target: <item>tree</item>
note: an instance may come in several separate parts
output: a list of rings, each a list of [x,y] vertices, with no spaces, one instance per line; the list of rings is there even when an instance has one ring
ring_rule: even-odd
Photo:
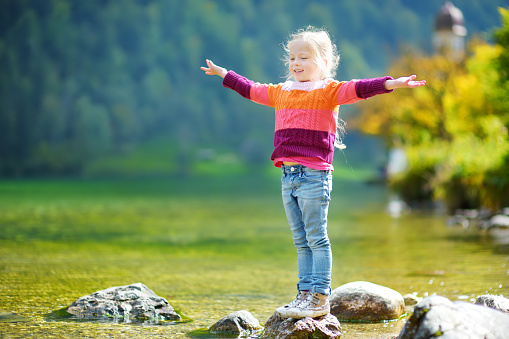
[[[427,80],[427,86],[411,91],[403,91],[379,98],[367,104],[358,124],[364,132],[383,136],[389,147],[400,147],[404,149],[408,158],[409,167],[407,171],[390,179],[390,184],[406,200],[411,202],[433,198],[444,199],[451,212],[458,208],[473,208],[481,206],[496,210],[509,204],[509,137],[508,132],[509,112],[505,98],[509,97],[509,87],[504,77],[507,72],[505,56],[508,51],[506,36],[509,20],[504,16],[504,26],[496,32],[497,44],[491,45],[479,40],[472,42],[471,53],[464,63],[458,64],[448,60],[443,56],[421,57],[407,51],[402,58],[395,61],[389,71],[390,74],[407,74],[414,73]],[[507,10],[501,10],[502,15],[507,16]]]
[[[254,144],[264,148],[261,152],[249,152],[248,159],[259,159],[261,154],[270,154],[273,118],[270,110],[236,97],[222,88],[216,79],[208,79],[198,70],[205,58],[211,58],[226,67],[259,82],[283,82],[285,69],[281,44],[291,32],[311,24],[328,29],[339,47],[342,59],[337,78],[341,80],[375,76],[381,73],[400,40],[419,45],[430,33],[428,23],[440,5],[437,0],[424,3],[404,0],[326,1],[321,2],[272,0],[125,0],[121,1],[101,0],[74,1],[64,0],[0,0],[0,176],[78,174],[99,157],[121,156],[162,136],[171,145],[179,144],[183,126],[194,134],[188,152],[194,152],[202,145],[240,153],[255,149]],[[469,31],[481,31],[490,27],[496,19],[490,8],[505,0],[485,0],[482,15],[469,17]],[[88,131],[99,133],[105,142],[86,141]],[[479,7],[477,0],[465,0],[465,9]],[[87,150],[88,157],[78,157],[84,146]]]

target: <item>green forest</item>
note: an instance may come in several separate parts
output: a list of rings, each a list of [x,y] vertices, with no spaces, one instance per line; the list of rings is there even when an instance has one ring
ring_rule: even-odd
[[[227,0],[223,1],[205,0],[0,0],[0,178],[95,174],[119,174],[130,170],[151,173],[190,173],[195,159],[221,158],[226,168],[238,163],[267,164],[272,145],[273,111],[247,101],[222,87],[220,79],[204,76],[200,68],[207,57],[258,82],[281,82],[285,73],[282,44],[291,32],[308,25],[328,28],[342,54],[337,78],[343,80],[384,75],[405,46],[430,55],[434,18],[443,1],[386,0],[342,1]],[[476,36],[493,44],[493,30],[502,25],[497,7],[508,5],[505,0],[458,0],[453,3],[463,11],[469,39]],[[352,110],[341,108],[345,114]]]

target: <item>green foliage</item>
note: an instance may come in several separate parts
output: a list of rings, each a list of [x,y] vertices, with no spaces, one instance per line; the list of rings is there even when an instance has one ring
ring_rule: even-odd
[[[497,45],[490,45],[476,40],[472,45],[470,53],[464,63],[458,64],[441,55],[424,57],[409,53],[394,63],[390,73],[415,73],[428,81],[425,87],[397,94],[397,105],[392,98],[384,97],[376,103],[368,105],[361,124],[366,132],[385,136],[389,145],[404,148],[408,157],[409,170],[391,178],[393,186],[406,199],[411,201],[428,200],[432,197],[444,199],[452,212],[457,208],[475,208],[481,206],[496,210],[509,204],[509,111],[507,103],[509,88],[505,75],[509,65],[504,61],[509,47],[504,37],[509,27],[509,20],[504,16],[504,26],[495,32]],[[508,11],[501,8],[501,15],[507,16]]]
[[[281,44],[290,32],[309,24],[326,27],[337,41],[342,57],[338,78],[345,79],[375,76],[381,73],[401,42],[405,41],[416,46],[427,46],[431,32],[431,22],[442,1],[435,0],[423,4],[402,0],[380,1],[327,1],[321,2],[270,0],[217,1],[209,0],[124,0],[120,2],[108,0],[69,1],[65,0],[32,1],[26,0],[2,0],[0,8],[0,176],[20,176],[48,174],[77,174],[87,170],[96,160],[106,156],[122,156],[154,137],[169,137],[178,148],[174,154],[192,157],[194,150],[206,147],[229,147],[231,152],[242,153],[252,145],[258,145],[259,151],[245,154],[245,158],[254,163],[265,161],[270,153],[274,118],[270,109],[260,107],[224,90],[217,79],[205,77],[199,68],[207,58],[260,82],[280,82],[284,73]],[[500,0],[483,1],[465,0],[457,4],[467,13],[474,7],[477,11],[467,21],[469,30],[479,32],[490,28],[497,19],[495,6],[504,2]]]
[[[499,10],[503,23],[501,27],[496,30],[494,34],[497,45],[501,47],[500,54],[496,60],[495,66],[500,79],[501,88],[494,93],[499,105],[506,111],[509,111],[509,101],[503,90],[509,88],[509,9],[503,8],[499,8]],[[509,125],[509,121],[505,121],[506,125]]]

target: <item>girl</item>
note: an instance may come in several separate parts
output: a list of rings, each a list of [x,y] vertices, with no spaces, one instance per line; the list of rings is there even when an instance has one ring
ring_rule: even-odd
[[[295,300],[284,306],[279,307],[276,311],[281,317],[288,318],[318,317],[330,313],[328,297],[331,292],[331,277],[332,259],[331,248],[327,233],[327,217],[332,181],[334,146],[344,148],[339,137],[342,130],[338,133],[338,109],[341,104],[350,104],[380,94],[392,92],[396,88],[413,88],[425,85],[425,81],[415,81],[416,75],[394,79],[389,76],[378,78],[341,82],[331,79],[340,60],[335,47],[326,31],[308,27],[290,36],[285,47],[289,81],[278,84],[259,84],[206,60],[207,67],[200,67],[208,75],[218,75],[224,78],[223,86],[234,90],[244,97],[257,103],[275,108],[275,126],[274,149],[271,158],[275,166],[282,168],[282,196],[285,210],[298,256],[298,272],[297,295]]]

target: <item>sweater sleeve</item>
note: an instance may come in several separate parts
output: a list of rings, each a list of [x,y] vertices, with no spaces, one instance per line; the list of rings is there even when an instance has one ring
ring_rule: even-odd
[[[333,82],[331,83],[332,95],[334,96],[336,104],[341,105],[348,104],[352,104],[379,94],[389,93],[394,90],[385,90],[385,81],[393,78],[389,76],[385,77],[368,79],[344,81],[336,84]]]
[[[250,94],[250,90],[254,82],[246,78],[239,75],[233,71],[228,71],[226,75],[223,80],[223,86],[227,88],[231,89],[235,91],[244,97],[244,98],[251,99]]]
[[[226,75],[223,80],[223,86],[227,88],[231,89],[235,91],[245,98],[260,104],[270,106],[268,89],[270,85],[256,83],[238,74],[233,71],[228,71]]]
[[[367,79],[360,80],[355,83],[355,89],[357,97],[364,99],[367,99],[373,96],[380,94],[389,93],[394,90],[385,90],[385,84],[386,80],[392,80],[393,78],[389,76],[379,78]]]

